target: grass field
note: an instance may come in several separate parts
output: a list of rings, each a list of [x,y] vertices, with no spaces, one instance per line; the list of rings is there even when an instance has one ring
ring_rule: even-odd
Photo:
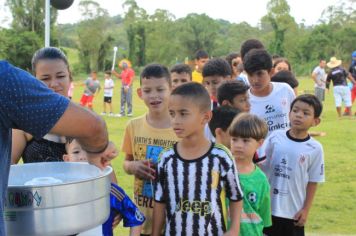
[[[356,235],[356,165],[353,158],[356,158],[356,120],[353,118],[344,118],[338,119],[335,111],[332,89],[329,94],[326,94],[326,99],[322,116],[322,121],[320,125],[311,130],[326,132],[326,136],[315,138],[323,144],[325,155],[326,183],[319,186],[309,217],[306,229],[309,235]],[[119,118],[118,117],[105,117],[109,131],[110,139],[120,148],[126,123],[129,119],[126,117]],[[122,167],[123,159],[123,153],[120,154],[113,163],[120,186],[125,189],[129,196],[133,196],[133,177],[126,175]],[[134,118],[144,113],[147,109],[134,92],[133,104]],[[313,84],[311,79],[300,79],[299,92],[313,90]],[[113,101],[114,112],[118,114],[120,101],[119,88],[120,81],[116,81],[117,86],[115,90]],[[94,107],[95,111],[100,114],[102,110],[103,97],[102,92],[95,98]],[[73,101],[78,102],[82,93],[83,87],[76,85]],[[128,235],[128,229],[123,229],[121,225],[115,231],[115,235]],[[136,79],[134,91],[139,85]],[[356,111],[356,106],[354,106],[354,111]]]

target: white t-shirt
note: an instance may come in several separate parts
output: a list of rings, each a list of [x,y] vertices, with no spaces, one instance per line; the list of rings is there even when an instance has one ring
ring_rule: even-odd
[[[315,87],[316,87],[324,89],[326,88],[326,74],[324,68],[322,68],[319,66],[318,66],[313,70],[313,74],[317,75],[316,76],[316,80],[319,81],[321,85],[319,86],[316,82],[314,86]]]
[[[113,91],[114,83],[112,79],[111,78],[109,79],[105,79],[104,88],[104,97],[112,97],[113,95]]]
[[[268,126],[268,135],[277,130],[285,130],[289,129],[290,124],[289,117],[290,106],[292,102],[295,98],[294,92],[288,84],[282,83],[271,82],[273,86],[272,92],[267,96],[263,97],[259,97],[252,94],[249,89],[249,93],[251,108],[250,113],[258,116],[266,121]]]
[[[272,215],[284,218],[293,219],[296,213],[303,207],[306,196],[306,189],[308,182],[325,182],[324,169],[324,157],[322,145],[310,136],[303,140],[294,139],[289,135],[288,131],[281,130],[272,133],[265,141],[266,145],[266,161],[260,164],[269,181],[271,188],[271,199]]]

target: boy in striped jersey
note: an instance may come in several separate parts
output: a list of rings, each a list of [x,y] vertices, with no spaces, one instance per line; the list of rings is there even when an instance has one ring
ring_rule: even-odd
[[[145,220],[144,216],[132,201],[126,194],[122,188],[115,184],[111,182],[110,199],[110,208],[111,208],[109,217],[106,221],[102,226],[82,233],[77,236],[96,235],[113,236],[113,228],[118,225],[120,219],[123,218],[123,223],[124,227],[130,227],[130,236],[139,236],[141,231],[142,225]],[[75,139],[68,139],[66,145],[66,151],[68,154],[63,155],[63,160],[66,162],[87,162],[87,153]]]
[[[159,236],[165,223],[165,235],[238,235],[239,231],[242,194],[234,161],[229,150],[222,146],[211,142],[204,136],[204,128],[211,118],[212,114],[210,108],[211,104],[209,94],[201,84],[195,83],[186,83],[173,90],[169,103],[169,109],[172,126],[176,134],[182,140],[161,154],[157,169],[155,192],[155,201],[153,215],[153,236]],[[225,198],[230,199],[231,223],[231,229],[227,230]]]

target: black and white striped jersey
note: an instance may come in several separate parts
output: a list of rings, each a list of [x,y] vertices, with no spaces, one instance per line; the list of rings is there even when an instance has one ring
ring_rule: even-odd
[[[227,215],[227,211],[225,201],[227,197],[232,201],[238,201],[242,199],[242,193],[235,164],[230,152],[226,147],[213,143],[207,153],[201,157],[193,160],[185,160],[177,153],[177,145],[161,154],[161,158],[157,168],[157,180],[155,188],[155,201],[165,203],[166,205],[166,218],[165,235],[222,235],[226,231]]]

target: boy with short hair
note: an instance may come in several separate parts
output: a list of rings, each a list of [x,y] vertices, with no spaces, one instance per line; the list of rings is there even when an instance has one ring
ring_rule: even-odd
[[[130,227],[130,236],[139,236],[141,231],[141,226],[145,220],[144,215],[140,212],[136,206],[126,194],[122,188],[115,184],[111,182],[110,201],[110,206],[111,208],[109,217],[103,225],[97,229],[97,228],[84,232],[78,235],[96,235],[113,236],[113,225],[116,220],[118,214],[120,214],[123,219],[123,223],[124,227]],[[67,154],[63,155],[63,160],[66,162],[88,162],[87,153],[75,139],[67,139],[66,146],[65,144]]]
[[[266,235],[304,235],[304,228],[313,199],[317,188],[317,183],[325,182],[324,169],[324,157],[322,145],[311,137],[309,136],[308,131],[311,127],[316,126],[320,123],[320,117],[322,110],[322,103],[313,95],[307,93],[296,98],[291,105],[291,110],[289,114],[291,124],[291,128],[287,131],[281,130],[275,132],[268,137],[266,141],[266,161],[262,163],[262,167],[268,178],[271,186],[272,226],[264,231]]]
[[[261,41],[260,41],[256,39],[248,39],[242,43],[240,50],[240,53],[242,61],[243,61],[245,56],[250,50],[255,49],[263,49],[265,48]],[[243,70],[240,74],[237,80],[244,82],[245,84],[249,85],[249,82],[247,74],[245,70]],[[243,63],[242,64],[243,66]]]
[[[249,112],[251,106],[249,100],[249,96],[248,91],[250,87],[244,83],[240,81],[232,80],[234,81],[226,81],[219,86],[217,92],[217,98],[218,102],[221,106],[225,106],[225,105],[233,107],[243,112]]]
[[[267,126],[265,121],[254,115],[246,113],[242,113],[234,119],[229,129],[229,133],[231,137],[231,151],[235,159],[237,167],[239,173],[239,177],[244,194],[240,228],[240,236],[262,236],[264,227],[271,226],[270,192],[270,187],[267,178],[260,168],[254,164],[253,160],[257,149],[261,146],[267,134]]]
[[[250,84],[249,94],[251,106],[251,113],[263,118],[267,122],[268,128],[268,135],[273,132],[281,129],[286,131],[289,127],[289,119],[288,114],[290,110],[290,105],[295,97],[294,92],[290,86],[284,83],[279,83],[271,82],[272,58],[266,50],[262,49],[253,49],[248,52],[244,58],[244,68],[247,73]]]
[[[174,131],[181,140],[171,148],[161,154],[157,170],[157,180],[155,188],[155,196],[153,236],[159,236],[165,224],[165,235],[224,235],[238,235],[239,231],[242,193],[237,176],[236,168],[230,152],[223,146],[212,143],[204,136],[204,128],[211,118],[210,102],[209,95],[204,87],[197,83],[187,83],[178,87],[172,92],[169,104],[169,110]],[[231,226],[229,231],[226,226],[226,210],[224,202],[225,196],[230,200]]]
[[[93,101],[94,97],[100,90],[100,84],[98,80],[97,79],[97,75],[96,71],[92,71],[91,73],[91,77],[87,78],[87,79],[84,83],[85,89],[80,101],[80,105],[85,107],[86,105],[91,110],[93,110]]]
[[[230,80],[232,72],[230,67],[227,61],[223,59],[219,58],[215,58],[210,60],[204,65],[203,70],[203,84],[206,88],[207,89],[209,94],[212,101],[211,103],[212,105],[211,110],[215,109],[218,105],[217,98],[217,90],[220,85],[226,80]],[[213,135],[212,135],[208,125],[206,125],[205,130],[205,134],[207,138],[213,142],[215,141],[215,139]]]
[[[129,121],[126,127],[122,146],[122,150],[125,154],[124,168],[127,173],[135,176],[134,185],[134,193],[135,201],[139,208],[146,215],[146,221],[143,227],[142,235],[150,235],[152,228],[153,194],[153,182],[155,178],[155,170],[154,166],[158,159],[159,153],[165,148],[171,147],[178,140],[172,128],[168,108],[168,104],[171,86],[171,81],[169,71],[165,66],[158,64],[150,64],[145,67],[140,76],[140,86],[138,93],[148,109],[148,112],[142,116]]]
[[[192,81],[194,82],[203,83],[202,68],[203,70],[204,65],[209,61],[209,56],[207,52],[203,50],[198,50],[195,55],[195,69],[192,73]]]
[[[219,58],[215,58],[210,60],[204,65],[202,73],[203,77],[203,83],[204,85],[207,89],[213,102],[213,108],[217,107],[217,90],[220,85],[226,80],[230,80],[232,72],[230,67],[227,61],[223,59]]]
[[[191,82],[192,80],[192,71],[189,65],[181,63],[182,64],[177,64],[171,68],[170,72],[171,74],[172,85],[172,89],[184,83]]]
[[[215,108],[212,112],[212,117],[210,121],[209,122],[209,127],[211,131],[213,136],[215,137],[217,145],[218,144],[222,144],[228,148],[230,151],[230,139],[229,130],[228,132],[229,127],[236,115],[238,115],[241,111],[233,107],[229,106],[222,106]]]
[[[111,116],[113,115],[112,108],[112,100],[114,87],[114,83],[111,77],[111,71],[105,71],[104,76],[105,81],[104,82],[104,97],[103,110],[102,115],[106,115],[106,104],[107,106],[108,104],[110,113],[108,114]]]

